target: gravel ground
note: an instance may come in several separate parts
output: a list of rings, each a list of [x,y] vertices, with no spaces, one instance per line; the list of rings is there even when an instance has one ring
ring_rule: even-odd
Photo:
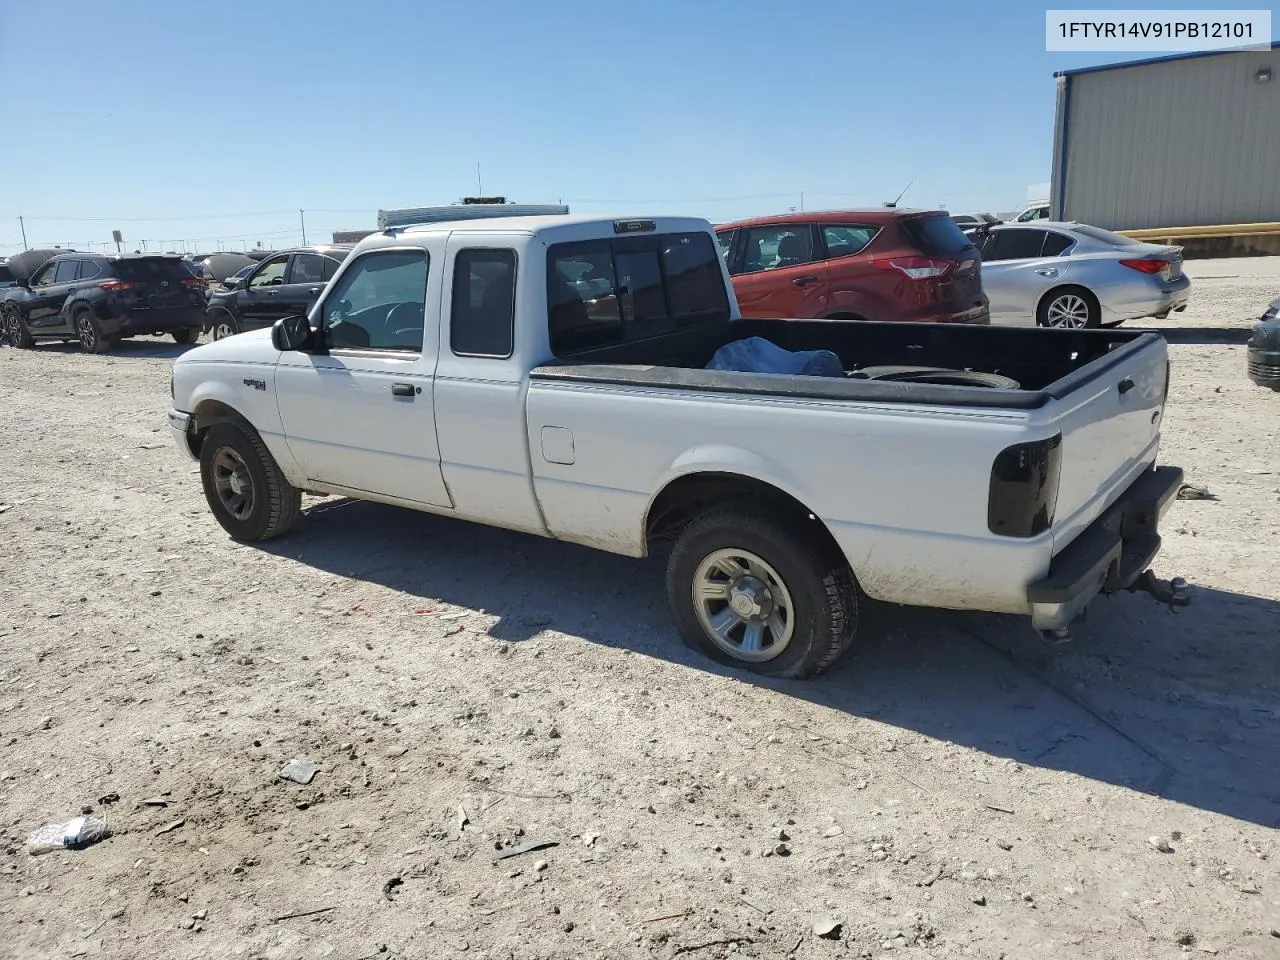
[[[0,957],[569,958],[858,956],[1164,958],[1186,954],[1280,958],[1280,769],[1275,760],[1280,734],[1280,398],[1245,379],[1243,340],[1265,304],[1280,292],[1280,259],[1191,262],[1193,305],[1167,323],[1175,374],[1162,456],[1219,498],[1174,505],[1158,570],[1194,584],[1195,604],[1177,615],[1138,595],[1099,602],[1073,644],[1049,647],[1018,618],[873,608],[856,649],[831,674],[810,683],[764,682],[713,667],[680,647],[662,604],[660,561],[639,562],[375,505],[316,499],[295,534],[259,548],[233,545],[207,513],[195,469],[172,449],[164,424],[172,346],[149,340],[100,358],[68,348],[0,349],[0,537],[6,557],[0,582]],[[83,851],[28,856],[27,832],[85,808],[108,816],[115,836]],[[309,787],[278,780],[281,764],[297,756],[321,768]],[[496,855],[530,839],[558,845],[498,861]],[[812,932],[823,916],[840,925],[829,940]]]

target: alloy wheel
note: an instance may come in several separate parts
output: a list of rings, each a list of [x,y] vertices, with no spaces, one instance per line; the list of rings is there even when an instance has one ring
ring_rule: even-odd
[[[1088,303],[1081,297],[1075,294],[1064,294],[1051,301],[1046,311],[1046,325],[1050,327],[1077,329],[1087,327],[1090,310]]]
[[[781,655],[791,642],[794,632],[794,606],[790,592],[777,571],[759,556],[747,550],[730,548],[715,551],[702,560],[694,576],[692,587],[695,609],[699,621],[709,639],[729,655],[739,660],[753,662],[769,661]]]

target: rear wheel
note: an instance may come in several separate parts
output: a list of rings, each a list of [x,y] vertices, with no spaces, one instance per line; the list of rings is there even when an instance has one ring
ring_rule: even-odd
[[[35,341],[25,323],[18,308],[9,304],[3,311],[3,319],[8,334],[9,342],[16,348],[29,349],[35,346]]]
[[[241,541],[260,541],[283,534],[295,524],[300,513],[301,493],[288,482],[262,439],[252,427],[236,421],[223,421],[210,428],[201,445],[200,457],[202,482],[209,507],[220,525],[235,539]]]
[[[1100,324],[1100,309],[1097,301],[1091,292],[1081,287],[1063,287],[1051,291],[1042,298],[1037,310],[1037,321],[1040,326],[1065,329],[1097,328]]]
[[[817,675],[834,663],[849,645],[856,630],[858,614],[857,589],[852,572],[833,546],[798,522],[787,522],[753,512],[748,506],[717,509],[693,521],[678,538],[669,559],[666,584],[669,603],[686,645],[719,662],[775,677],[804,678]]]
[[[193,343],[198,339],[200,332],[199,328],[187,328],[173,331],[171,335],[175,342],[180,345],[187,345]]]
[[[103,334],[97,319],[90,309],[82,307],[77,310],[73,318],[73,324],[77,337],[82,348],[85,352],[98,354],[106,352],[110,346],[110,342]]]

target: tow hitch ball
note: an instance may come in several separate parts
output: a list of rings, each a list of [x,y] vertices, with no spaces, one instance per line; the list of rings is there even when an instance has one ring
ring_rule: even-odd
[[[1126,589],[1130,592],[1145,592],[1158,602],[1167,605],[1174,613],[1178,608],[1188,606],[1191,601],[1186,580],[1178,576],[1167,581],[1157,577],[1149,568],[1131,585]],[[1069,626],[1041,632],[1043,639],[1049,644],[1061,644],[1069,642],[1072,638]]]
[[[1191,601],[1188,591],[1188,584],[1183,578],[1177,577],[1167,580],[1159,579],[1149,568],[1128,588],[1130,592],[1145,592],[1151,595],[1155,600],[1168,606],[1173,610],[1189,605]]]

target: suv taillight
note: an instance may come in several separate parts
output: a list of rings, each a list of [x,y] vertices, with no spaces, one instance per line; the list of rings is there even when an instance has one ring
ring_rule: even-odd
[[[194,287],[203,288],[206,286],[206,282],[203,278],[189,277],[191,278],[186,278],[181,281],[182,285],[188,287]]]
[[[921,256],[913,256],[871,261],[875,267],[884,270],[896,270],[911,279],[916,280],[937,278],[946,274],[955,267],[954,261],[945,260]]]
[[[117,280],[108,280],[100,284],[101,289],[111,292],[117,292],[129,289],[132,289],[144,286],[144,284],[137,282]]]

